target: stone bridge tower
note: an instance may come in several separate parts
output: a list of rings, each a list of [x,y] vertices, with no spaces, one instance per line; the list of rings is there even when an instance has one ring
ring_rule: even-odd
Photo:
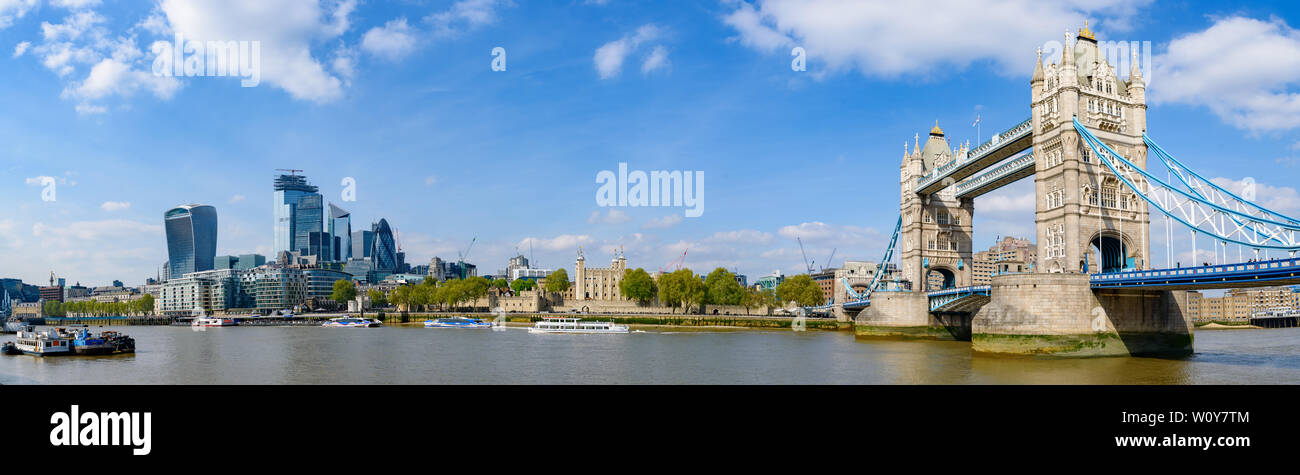
[[[1149,268],[1148,215],[1147,203],[1116,179],[1111,171],[1097,159],[1073,127],[1072,120],[1076,116],[1093,134],[1145,170],[1147,151],[1142,137],[1146,130],[1145,86],[1138,67],[1136,55],[1129,52],[1125,42],[1117,43],[1113,51],[1103,50],[1085,23],[1071,46],[1068,31],[1060,60],[1044,67],[1041,50],[1031,81],[1032,99],[1033,146],[1035,160],[1037,259],[1034,271],[1050,273],[1092,273],[1133,268]],[[1125,55],[1132,59],[1128,81],[1121,81],[1115,67],[1108,61],[1107,52],[1119,62]]]
[[[959,149],[952,150],[937,122],[923,147],[919,143],[919,134],[910,153],[905,142],[901,173],[901,213],[903,221],[898,244],[900,251],[900,270],[904,278],[910,281],[914,291],[932,291],[944,288],[968,286],[972,284],[972,222],[974,210],[973,198],[956,199],[953,185],[929,196],[915,193],[918,180],[927,173],[967,153],[968,147],[964,145]],[[933,274],[935,285],[928,284]]]

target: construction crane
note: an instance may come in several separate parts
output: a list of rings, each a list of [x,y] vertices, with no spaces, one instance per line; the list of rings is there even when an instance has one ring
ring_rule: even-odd
[[[832,252],[830,256],[825,262],[822,267],[823,272],[826,268],[826,265],[831,265],[834,256],[836,251],[837,251],[837,248],[833,248]]]
[[[684,264],[684,260],[689,249],[690,248],[686,248],[683,252],[678,258],[670,262],[664,266],[661,266],[659,270],[660,274],[665,273],[665,268],[671,268],[675,266],[674,271],[680,270],[683,264]]]
[[[287,169],[277,168],[276,171],[285,171],[290,172],[291,176],[296,174],[297,172],[301,172],[304,170],[298,169]]]
[[[805,263],[806,270],[809,274],[813,273],[814,269],[813,265],[808,261],[801,239],[797,236],[797,241],[798,241],[803,259]]]
[[[458,264],[462,279],[464,279],[466,276],[464,261],[468,258],[474,244],[476,242],[477,236],[475,236],[468,245],[467,249],[463,252],[458,251]]]

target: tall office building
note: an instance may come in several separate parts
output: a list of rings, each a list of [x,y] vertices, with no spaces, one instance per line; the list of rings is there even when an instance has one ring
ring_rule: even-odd
[[[373,246],[375,235],[373,231],[362,230],[354,232],[351,239],[351,257],[359,259],[372,257]]]
[[[327,231],[333,240],[332,244],[334,250],[333,261],[343,262],[352,257],[352,248],[351,239],[352,233],[350,223],[350,213],[347,211],[332,204],[329,205],[330,214],[330,218]]]
[[[323,233],[324,214],[323,203],[323,197],[319,194],[309,194],[300,198],[295,211],[294,222],[294,237],[293,246],[290,250],[298,251],[301,255],[318,255],[310,250],[310,239],[313,234]]]
[[[286,251],[301,251],[308,246],[308,233],[321,231],[322,214],[321,197],[316,186],[308,184],[304,175],[279,175],[274,182],[274,241],[273,252],[277,256]]]
[[[378,222],[372,225],[372,230],[374,235],[372,248],[370,253],[374,263],[374,267],[376,271],[393,273],[397,272],[399,261],[395,238],[387,221],[381,218]]]
[[[177,207],[167,211],[164,216],[165,228],[169,259],[169,278],[177,278],[188,273],[213,269],[217,237],[217,216],[215,208],[209,205],[190,204]]]

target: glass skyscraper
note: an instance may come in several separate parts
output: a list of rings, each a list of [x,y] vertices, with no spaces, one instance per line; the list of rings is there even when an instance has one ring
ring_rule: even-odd
[[[397,271],[398,267],[398,262],[396,244],[392,231],[386,219],[381,218],[378,223],[373,224],[374,239],[371,254],[374,264],[374,269],[378,271],[392,273]]]
[[[307,183],[305,175],[279,175],[274,182],[274,255],[278,256],[281,252],[290,251],[300,252],[308,246],[308,237],[311,232],[320,232],[322,223],[322,199],[317,187]],[[312,225],[312,216],[315,220]]]
[[[329,205],[330,215],[327,232],[334,239],[332,244],[334,250],[333,261],[343,262],[352,257],[352,248],[351,239],[352,233],[350,223],[350,213],[347,211],[332,204]]]
[[[209,205],[191,204],[177,207],[167,211],[164,216],[165,231],[168,248],[169,262],[169,278],[176,279],[187,273],[210,270],[214,267],[215,253],[217,238],[217,216],[215,208]]]

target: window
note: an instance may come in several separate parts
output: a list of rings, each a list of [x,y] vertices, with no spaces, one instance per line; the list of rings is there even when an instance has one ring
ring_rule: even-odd
[[[1104,183],[1101,188],[1101,206],[1108,208],[1118,208],[1118,192],[1117,187],[1113,181],[1109,183]]]
[[[1052,258],[1065,257],[1063,237],[1064,233],[1063,224],[1048,225],[1047,234],[1047,257]]]

